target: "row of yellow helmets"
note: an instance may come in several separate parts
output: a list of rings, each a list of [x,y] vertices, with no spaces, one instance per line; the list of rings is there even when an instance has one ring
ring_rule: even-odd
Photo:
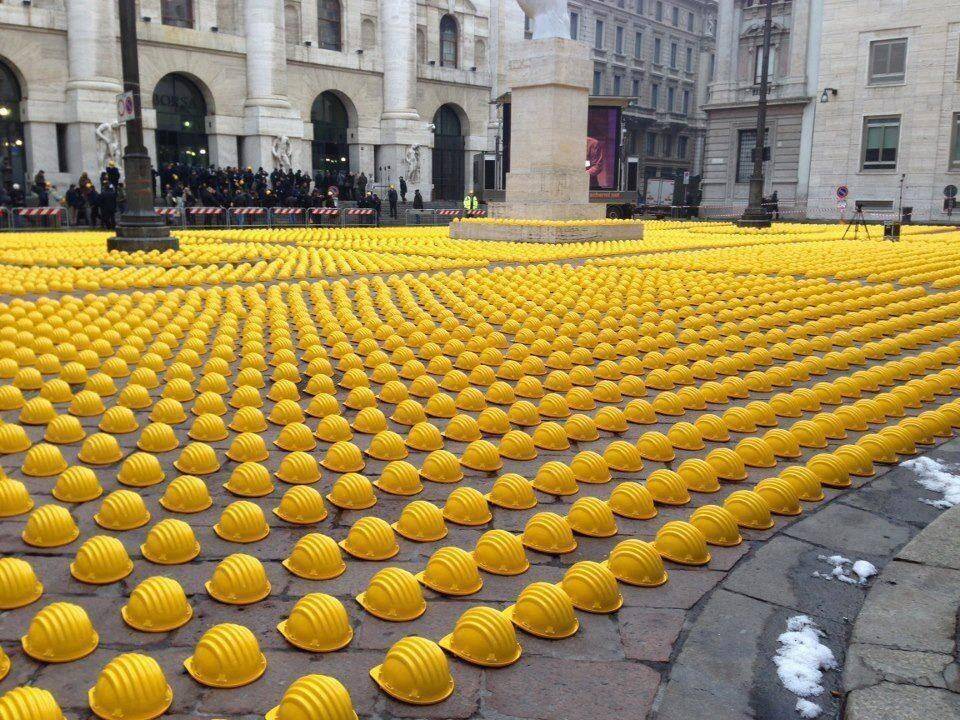
[[[629,311],[631,307],[616,306],[601,319],[600,310],[590,309],[590,304],[581,297],[575,305],[581,311],[573,314],[568,320],[561,335],[570,336],[572,327],[578,328],[580,333],[596,333],[598,323],[605,325],[604,330],[615,332],[637,332],[639,326],[646,331],[669,332],[676,327],[676,320],[683,320],[688,327],[692,318],[688,315],[694,311],[689,305],[682,305],[678,310],[665,309],[662,314],[655,312],[656,306],[652,301],[655,296],[651,296],[651,300],[646,303],[647,311],[641,318],[639,312],[643,306],[635,306],[639,316],[634,317]],[[548,314],[545,307],[529,301],[521,311],[517,309],[514,313],[514,318],[518,317],[526,323],[537,325],[533,330],[539,330],[540,326],[554,330],[560,328],[560,320],[557,316]],[[28,336],[21,339],[20,346],[28,350],[31,345],[31,326],[29,322],[24,327],[22,318],[15,324],[10,322],[13,312],[4,314],[0,321],[2,332],[18,329],[19,333]],[[352,316],[351,301],[343,292],[348,307],[340,307],[338,302],[337,313],[332,313],[322,306],[318,312],[318,319],[325,321],[334,317],[341,318],[345,312]],[[267,293],[268,304],[273,305],[283,292],[302,294],[302,289],[298,284],[284,290],[277,286],[273,287]],[[751,322],[755,330],[758,326],[755,321],[743,320],[742,316],[728,315],[729,320],[741,317],[740,323],[722,325],[725,331],[736,331],[738,327],[744,332],[750,332]],[[475,308],[465,304],[462,310],[470,316],[463,318],[465,325],[470,328],[484,321]],[[503,323],[503,332],[514,333],[524,330],[529,331],[530,327],[511,326],[511,319],[503,318],[491,318],[492,322]],[[701,320],[692,324],[696,326],[708,326],[719,325],[724,321],[723,310],[719,316],[708,315]],[[391,303],[388,309],[387,323],[401,325],[405,322],[402,316]],[[904,290],[881,294],[879,300],[886,300],[890,305],[898,297],[910,291]],[[324,291],[323,284],[309,286],[311,295],[316,303]],[[423,319],[430,321],[430,314],[424,313],[415,302],[403,308],[406,312],[418,311]],[[58,333],[57,329],[50,327],[43,315],[37,318],[38,313],[34,311],[29,314],[40,321],[49,333],[54,334]],[[56,305],[47,303],[40,306],[48,311],[52,319],[64,315],[63,311],[56,313]],[[438,310],[443,311],[445,319],[457,319],[452,313],[441,305],[435,308],[428,304],[432,312]],[[188,297],[196,298],[215,294],[219,296],[222,291],[217,287],[214,291],[206,291]],[[785,316],[780,324],[797,325],[798,316]],[[838,293],[848,296],[852,293],[861,293],[865,288],[852,288]],[[366,315],[374,311],[369,301],[361,309],[361,314]],[[595,299],[594,304],[607,305],[608,301],[602,296]],[[14,305],[10,311],[24,311],[26,307]],[[103,326],[104,317],[98,319],[98,325],[103,331],[108,328]],[[334,298],[338,296],[337,290],[343,287],[337,283],[334,287]],[[871,303],[871,299],[860,297],[858,303]],[[117,333],[108,331],[108,337],[112,335],[116,345]],[[96,311],[98,304],[102,310],[104,303],[93,304],[92,310]],[[847,297],[844,309],[848,310],[851,298]],[[113,309],[107,315],[119,315],[118,310]],[[648,328],[637,320],[639,319],[653,326]],[[365,281],[359,281],[358,286],[365,287]],[[76,298],[70,308],[76,309]],[[240,290],[226,292],[236,295]],[[809,312],[816,312],[815,308],[807,308]],[[659,306],[669,305],[661,300]],[[262,305],[262,298],[257,298]],[[9,322],[2,322],[5,317]],[[247,301],[251,299],[247,294]],[[130,305],[128,299],[125,304]],[[878,304],[883,308],[883,303]],[[738,302],[734,298],[733,303]]]
[[[477,399],[475,391],[466,393],[463,401],[476,407],[487,403],[508,404],[518,397],[542,397],[545,391],[590,388],[600,401],[617,402],[617,395],[641,395],[646,388],[666,389],[744,372],[766,374],[769,385],[784,385],[797,378],[843,369],[956,333],[956,322],[943,322],[860,347],[848,347],[852,339],[820,338],[796,348],[783,344],[737,351],[731,356],[696,345],[648,353],[642,358],[626,355],[618,363],[603,359],[594,370],[586,365],[593,359],[576,358],[565,351],[551,351],[545,364],[525,347],[523,361],[505,360],[494,347],[479,353],[465,351],[456,358],[468,374],[442,355],[434,355],[426,365],[413,358],[409,350],[400,346],[391,359],[382,351],[371,349],[365,362],[345,340],[332,346],[343,376],[340,385],[351,390],[368,389],[371,382],[391,386],[386,399],[404,394],[395,383],[411,380],[408,392],[423,397],[438,393],[440,389],[471,391],[470,385],[487,388],[486,397]],[[103,414],[102,398],[118,393],[113,377],[131,377],[120,397],[120,404],[137,408],[151,402],[144,390],[159,386],[157,371],[165,368],[163,355],[172,356],[170,345],[164,345],[162,354],[148,353],[140,359],[141,366],[132,372],[122,356],[108,359],[101,371],[90,377],[80,363],[68,363],[61,371],[61,378],[44,382],[40,370],[30,366],[14,371],[12,385],[1,388],[0,405],[8,410],[26,406],[21,391],[39,389],[40,396],[32,399],[24,420],[39,424],[50,418],[53,403],[70,403],[69,413],[81,416]],[[199,383],[192,368],[199,365],[203,342],[193,337],[165,373],[164,399],[186,402],[197,397],[193,384],[203,393],[227,393],[226,376],[234,350],[222,344],[207,363]],[[265,385],[261,370],[267,368],[260,345],[246,346],[231,403],[235,407],[259,403],[253,391]],[[292,350],[285,346],[273,352],[273,385],[268,396],[275,400],[300,398],[295,384],[301,376]],[[307,393],[331,392],[333,368],[323,347],[315,343],[307,353],[311,378]],[[826,351],[823,357],[811,355],[795,362],[795,349],[806,355],[817,349]],[[537,378],[558,364],[569,370],[554,369],[543,383]],[[70,383],[85,383],[87,388],[74,394]],[[788,360],[786,365],[759,371],[779,360]],[[440,385],[428,375],[444,374]],[[218,408],[217,400],[210,394],[205,400]],[[832,344],[846,346],[842,351],[829,350]],[[504,380],[516,380],[515,388]],[[398,373],[393,364],[402,364]]]
[[[403,702],[422,706],[439,702],[452,695],[454,684],[443,649],[465,661],[485,667],[503,667],[516,661],[522,652],[513,626],[535,636],[554,639],[569,637],[579,629],[574,609],[595,613],[614,613],[623,603],[616,581],[652,587],[667,581],[667,575],[654,544],[628,539],[617,546],[603,564],[585,560],[570,567],[558,585],[538,581],[524,588],[513,605],[502,612],[481,605],[466,610],[439,643],[417,636],[404,637],[389,649],[382,664],[371,669],[370,675],[384,692]],[[398,567],[386,568],[377,573],[357,599],[364,609],[385,620],[400,622],[419,617],[426,608],[418,582],[447,595],[467,595],[481,585],[472,556],[455,547],[439,550],[418,577]],[[105,720],[157,717],[167,711],[172,701],[172,691],[158,663],[148,656],[128,654],[115,657],[102,671],[89,695],[90,708]],[[259,679],[268,666],[255,635],[244,626],[227,623],[207,629],[184,664],[188,673],[200,684],[220,688],[242,687]],[[79,605],[59,601],[43,608],[33,618],[22,641],[24,652],[44,663],[66,663],[85,657],[99,646],[98,636],[85,610]],[[333,652],[349,645],[354,634],[345,609],[338,599],[318,592],[302,597],[277,629],[294,646],[314,653]],[[193,613],[178,582],[164,577],[151,577],[134,589],[121,615],[130,626],[146,632],[167,632],[188,622]],[[266,719],[295,720],[323,710],[326,718],[355,718],[348,692],[333,679],[308,676],[293,683]],[[16,688],[0,698],[0,718],[30,708],[27,720],[43,720],[61,717],[54,696],[39,688]],[[237,555],[224,559],[223,583],[254,576],[270,590],[261,564],[254,557]],[[0,573],[13,583],[39,585],[26,562],[10,558],[0,561]],[[656,543],[698,532],[682,522],[663,527]],[[223,602],[249,602],[219,596]]]
[[[357,274],[392,273],[483,266],[488,261],[475,256],[456,257],[410,253],[391,253],[372,250],[331,249],[279,246],[273,250],[267,245],[249,243],[243,254],[245,261],[223,260],[222,245],[199,247],[186,254],[195,256],[194,263],[186,256],[181,264],[172,259],[158,262],[151,257],[143,266],[132,265],[127,257],[113,261],[114,267],[100,269],[98,259],[69,259],[77,267],[68,267],[59,257],[46,261],[32,257],[30,252],[16,253],[16,265],[0,266],[0,275],[8,295],[19,296],[57,292],[73,293],[79,290],[95,292],[103,289],[124,290],[135,288],[180,288],[222,284],[296,280]],[[273,259],[257,260],[266,254]],[[58,262],[56,267],[47,266]]]
[[[714,271],[785,273],[810,277],[858,278],[873,283],[893,281],[908,285],[930,283],[937,288],[956,288],[956,249],[945,238],[943,229],[932,228],[930,239],[915,238],[914,242],[895,245],[875,240],[805,243],[789,243],[738,248],[716,248],[706,251],[664,253],[657,258],[647,255],[641,261],[630,260],[598,261],[598,264],[620,263],[667,268],[691,268]]]
[[[891,392],[889,402],[871,400],[881,411],[879,418],[869,418],[862,407],[851,406],[798,423],[792,431],[769,430],[763,437],[744,437],[734,448],[713,448],[704,459],[688,458],[674,470],[657,469],[643,483],[621,482],[604,502],[589,496],[574,502],[565,519],[542,512],[530,521],[522,537],[524,544],[539,551],[573,551],[572,533],[603,537],[617,533],[614,515],[644,520],[656,515],[655,503],[685,506],[690,500],[689,492],[710,493],[719,490],[719,480],[734,482],[747,479],[747,468],[774,468],[781,460],[799,457],[801,447],[826,448],[826,438],[843,439],[848,430],[866,431],[869,424],[903,416],[903,401]],[[612,471],[637,472],[643,468],[643,458],[669,462],[675,455],[669,436],[647,432],[636,445],[615,440],[603,454],[583,450],[568,464],[551,460],[540,467],[532,481],[512,473],[499,476],[486,495],[466,486],[452,490],[442,510],[429,502],[415,501],[406,506],[392,527],[375,518],[360,518],[344,541],[344,549],[359,558],[384,560],[398,552],[394,531],[411,541],[434,542],[446,536],[445,521],[471,526],[491,522],[490,505],[517,510],[531,509],[538,503],[534,491],[560,496],[577,494],[581,483],[607,483]],[[941,438],[949,438],[960,424],[960,401],[953,400],[937,409],[909,417],[829,453],[822,453],[747,492],[735,493],[724,502],[733,524],[763,529],[772,525],[769,514],[799,514],[800,502],[822,499],[821,486],[848,487],[852,476],[872,476],[875,463],[894,463]],[[353,471],[340,476],[326,498],[337,507],[356,510],[370,508],[377,502],[373,488],[396,495],[415,495],[422,490],[421,477],[437,482],[457,482],[464,476],[455,455],[440,451],[431,455],[420,470],[403,460],[389,463],[375,483]],[[38,547],[60,547],[78,539],[80,531],[66,507],[49,504],[36,509],[24,483],[5,478],[0,483],[0,514],[7,517],[30,512],[22,537],[27,544]],[[141,550],[149,561],[165,564],[188,562],[199,554],[199,545],[189,524],[168,518],[152,527]],[[100,536],[88,540],[77,554],[75,578],[90,582],[126,576],[133,567],[122,546]],[[223,539],[240,543],[258,542],[270,532],[261,508],[254,503],[242,499],[226,506],[213,530]],[[142,527],[152,519],[139,493],[123,488],[107,495],[93,519],[103,528],[117,532]],[[322,495],[307,484],[293,484],[273,512],[287,523],[313,525],[328,516]],[[170,512],[195,513],[212,506],[206,483],[194,475],[183,475],[170,483],[160,502]],[[77,467],[64,471],[54,489],[54,496],[66,502],[87,502],[104,492],[93,470]],[[233,493],[252,498],[268,494],[274,489],[267,469],[250,461],[237,466],[224,486]],[[950,390],[932,380],[928,398],[910,397],[918,405]],[[115,558],[101,574],[89,569],[104,555]],[[300,476],[287,481],[313,483],[319,476]],[[160,472],[153,455],[137,455],[153,462],[148,466]],[[312,473],[310,454],[299,455]],[[537,540],[541,528],[546,528],[548,541]],[[752,420],[750,408],[744,408],[745,418]],[[762,496],[767,509],[751,493]]]

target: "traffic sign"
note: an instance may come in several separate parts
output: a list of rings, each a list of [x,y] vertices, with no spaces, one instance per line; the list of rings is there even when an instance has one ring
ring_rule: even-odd
[[[958,193],[958,189],[956,185],[950,185],[946,186],[943,191],[945,197],[950,198],[956,198]]]
[[[845,200],[841,200],[837,202],[837,207],[840,212],[844,212],[847,208],[847,204]]]
[[[836,196],[839,201],[843,201],[847,198],[849,194],[849,190],[848,186],[844,185],[839,185],[836,190]]]
[[[117,105],[117,113],[119,122],[124,123],[134,119],[136,116],[134,98],[132,92],[125,92],[118,95],[116,99]]]
[[[689,185],[691,176],[691,174],[688,170],[683,173],[683,184],[685,185]]]

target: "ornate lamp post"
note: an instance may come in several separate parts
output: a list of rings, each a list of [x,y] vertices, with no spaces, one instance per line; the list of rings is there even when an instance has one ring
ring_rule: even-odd
[[[150,158],[144,145],[137,41],[135,0],[119,0],[119,14],[120,36],[124,90],[133,94],[134,117],[126,122],[127,130],[127,142],[124,152],[124,161],[126,196],[126,209],[118,220],[116,236],[107,240],[108,249],[131,252],[140,251],[179,249],[179,241],[170,235],[169,229],[154,212]]]
[[[771,49],[772,15],[772,0],[766,0],[762,52],[762,62],[757,113],[756,143],[753,160],[753,170],[750,181],[750,189],[748,205],[738,223],[743,226],[760,227],[769,227],[771,223],[771,215],[765,207],[763,202],[764,174],[763,163],[765,159],[767,102],[769,86],[769,61]]]

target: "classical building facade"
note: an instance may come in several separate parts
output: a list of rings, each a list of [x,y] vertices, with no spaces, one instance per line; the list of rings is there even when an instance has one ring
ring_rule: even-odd
[[[504,92],[507,46],[523,39],[523,15],[515,2],[502,0],[138,0],[140,62],[146,143],[154,162],[177,161],[221,166],[290,167],[318,172],[362,171],[377,184],[396,183],[401,175],[426,198],[458,200],[471,180],[471,157],[486,150],[496,131],[496,114],[489,101]],[[41,169],[60,187],[87,171],[94,178],[110,160],[118,160],[123,141],[116,126],[116,95],[121,89],[116,0],[36,0],[12,3],[0,0],[0,180],[25,180]]]
[[[717,12],[715,0],[575,0],[569,3],[572,36],[589,44],[592,49],[594,64],[593,95],[624,97],[632,101],[625,111],[626,125],[625,150],[628,158],[636,159],[638,179],[663,177],[682,180],[684,173],[700,176],[706,117],[702,110],[714,61],[714,38]]]
[[[810,216],[837,217],[836,188],[841,185],[849,186],[847,218],[858,200],[868,209],[898,213],[901,207],[913,207],[913,218],[931,222],[956,221],[958,212],[948,214],[943,190],[948,186],[960,186],[960,3],[925,0],[886,2],[878,0],[824,0],[819,89],[813,123],[814,148],[809,177]]]
[[[894,216],[903,207],[913,208],[913,219],[940,221],[949,219],[943,189],[960,181],[960,4],[923,0],[773,0],[770,109],[766,131],[770,158],[765,164],[765,195],[777,191],[782,209],[802,218],[850,218],[857,202],[881,217]],[[703,201],[718,215],[737,213],[746,205],[756,134],[757,95],[765,0],[719,0],[716,73],[705,109],[708,119]],[[844,185],[849,191],[845,207],[838,202],[837,189]]]
[[[705,110],[708,120],[703,187],[704,204],[718,215],[736,211],[746,205],[757,133],[757,99],[761,73],[764,14],[766,2],[762,0],[719,0],[716,67]],[[770,82],[766,145],[770,148],[769,160],[765,164],[765,194],[770,195],[776,190],[783,206],[806,203],[812,144],[813,97],[816,93],[823,0],[774,0],[772,42],[768,70]]]

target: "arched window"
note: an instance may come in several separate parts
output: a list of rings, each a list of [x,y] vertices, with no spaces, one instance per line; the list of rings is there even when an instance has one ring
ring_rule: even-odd
[[[427,59],[426,42],[426,33],[422,27],[418,27],[417,32],[417,59],[419,64],[425,63]]]
[[[440,22],[440,65],[443,67],[452,67],[454,68],[458,66],[458,28],[456,20],[449,14],[443,16]]]
[[[477,68],[482,69],[486,67],[487,62],[486,49],[486,45],[483,40],[479,38],[475,40],[474,59],[474,64]]]
[[[239,30],[238,9],[236,0],[217,0],[217,24],[219,33],[237,34]]]
[[[285,38],[288,45],[299,45],[301,41],[300,12],[299,3],[289,2],[284,3],[284,22]]]
[[[342,14],[340,0],[318,0],[318,44],[320,48],[337,51],[342,51]]]
[[[373,20],[369,18],[364,18],[361,23],[361,47],[365,50],[373,50],[376,46],[376,26]]]
[[[194,24],[194,17],[193,0],[161,0],[161,14],[162,24],[179,27],[192,28]]]

